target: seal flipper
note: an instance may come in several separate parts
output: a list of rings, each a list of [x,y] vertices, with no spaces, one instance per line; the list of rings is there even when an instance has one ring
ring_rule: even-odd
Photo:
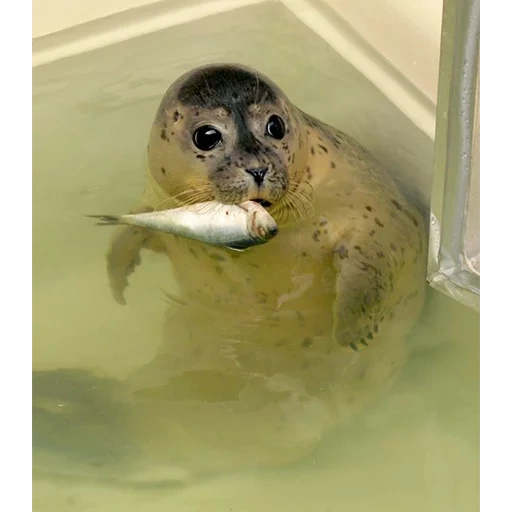
[[[357,250],[359,246],[352,243],[340,242],[335,246],[334,251],[333,263],[336,270],[335,292],[336,296],[333,306],[333,337],[338,345],[357,351],[369,347],[377,336],[386,311],[387,303],[386,299],[393,288],[392,275],[389,270],[383,267],[383,259],[375,259],[368,255],[372,253],[363,254]]]
[[[112,239],[106,255],[107,263],[107,270],[111,291],[114,298],[119,304],[126,305],[126,300],[124,296],[124,292],[128,285],[128,277],[141,262],[140,252],[142,248],[147,248],[156,252],[164,250],[158,243],[156,239],[158,235],[151,231],[146,229],[134,226],[122,225]],[[146,206],[140,206],[130,211],[131,214],[151,212],[154,209]]]

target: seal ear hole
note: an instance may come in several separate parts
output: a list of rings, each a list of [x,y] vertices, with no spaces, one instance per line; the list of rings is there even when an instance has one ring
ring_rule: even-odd
[[[196,129],[193,135],[193,141],[195,146],[202,151],[208,151],[212,150],[219,145],[222,141],[222,136],[221,132],[212,126],[208,125],[203,125]]]
[[[279,140],[283,139],[286,132],[286,127],[284,122],[282,118],[274,114],[269,119],[267,123],[266,130],[267,134],[273,138]]]

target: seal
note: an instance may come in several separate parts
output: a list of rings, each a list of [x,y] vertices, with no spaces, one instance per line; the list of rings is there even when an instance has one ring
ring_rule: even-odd
[[[426,288],[426,226],[421,210],[400,190],[388,170],[351,137],[325,124],[293,105],[276,83],[255,70],[236,64],[213,64],[190,70],[170,86],[157,109],[147,147],[147,185],[140,203],[131,213],[145,212],[215,200],[228,205],[257,200],[279,223],[280,235],[266,244],[240,253],[167,234],[126,226],[116,232],[107,256],[112,288],[122,303],[128,275],[139,261],[142,247],[168,255],[180,285],[179,299],[170,298],[160,355],[122,383],[139,397],[128,422],[135,440],[151,460],[168,461],[190,471],[208,471],[282,464],[309,453],[324,433],[347,420],[378,396],[393,380],[407,360],[407,337],[422,311]]]

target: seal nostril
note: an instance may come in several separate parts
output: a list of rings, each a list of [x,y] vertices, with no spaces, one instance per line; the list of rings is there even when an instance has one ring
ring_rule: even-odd
[[[254,179],[257,185],[261,185],[263,182],[268,169],[266,168],[254,168],[250,169],[246,169],[246,172],[251,175]]]

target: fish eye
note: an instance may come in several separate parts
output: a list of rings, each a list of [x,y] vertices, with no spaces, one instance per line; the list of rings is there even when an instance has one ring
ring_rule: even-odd
[[[284,137],[285,133],[285,124],[282,118],[276,115],[272,115],[269,119],[266,128],[267,134],[275,139],[280,140]]]
[[[208,151],[212,150],[219,145],[222,141],[222,135],[219,130],[209,125],[203,125],[195,130],[193,137],[193,141],[196,147],[202,151]]]

